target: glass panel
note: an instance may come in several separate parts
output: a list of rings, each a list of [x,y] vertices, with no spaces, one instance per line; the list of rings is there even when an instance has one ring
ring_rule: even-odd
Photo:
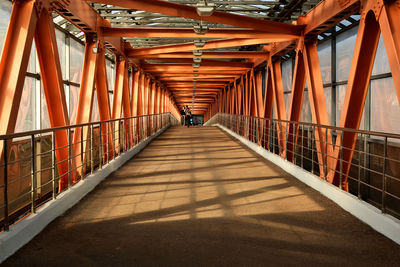
[[[6,35],[10,17],[11,13],[12,4],[11,1],[0,1],[0,49],[1,53],[0,56],[1,56],[4,44],[5,37]]]
[[[106,68],[107,76],[108,88],[109,90],[113,90],[114,86],[114,65],[110,62],[112,61],[106,60]]]
[[[81,81],[81,76],[83,67],[84,51],[84,46],[78,42],[71,38],[70,41],[70,81],[76,83],[80,83]]]
[[[387,55],[382,37],[382,35],[381,34],[377,50],[373,68],[372,73],[372,75],[376,75],[386,73],[390,73],[391,71],[389,64]]]
[[[113,93],[109,93],[109,99],[110,105],[109,105],[112,111],[113,99]]]
[[[43,86],[42,87],[40,91],[41,93],[41,129],[46,129],[51,127],[50,124],[48,112],[47,105],[44,93]]]
[[[95,90],[93,97],[93,102],[92,109],[91,120],[92,122],[99,121],[100,121],[99,111],[98,107],[97,94]]]
[[[336,104],[337,102],[336,109],[336,126],[340,126],[340,121],[342,113],[343,106],[344,104],[344,100],[346,92],[347,85],[341,85],[336,87]],[[359,129],[361,130],[365,130],[365,105]]]
[[[394,133],[400,133],[400,108],[399,103],[394,86],[392,78],[387,78],[376,80],[371,81],[371,131],[380,131]]]
[[[64,80],[66,80],[68,79],[66,71],[66,49],[65,34],[61,31],[56,29],[56,35],[58,51],[60,59],[60,63],[62,71],[62,76]]]
[[[286,118],[289,119],[290,105],[291,105],[292,93],[285,93],[284,95],[285,101],[286,115],[287,113]]]
[[[337,36],[336,42],[336,49],[337,71],[337,81],[347,81],[351,67],[351,63],[355,45],[358,26],[357,26]]]
[[[322,78],[323,84],[326,84],[331,82],[331,42],[327,41],[317,46],[319,47],[318,48],[318,53]]]
[[[282,64],[282,76],[283,88],[284,92],[288,92],[291,91],[292,85],[292,60],[290,59],[285,61]]]
[[[73,125],[76,123],[76,117],[77,113],[79,96],[79,92],[80,88],[71,85],[70,87],[69,104],[69,110],[70,124]]]
[[[330,126],[331,124],[332,126],[332,108],[331,110],[332,104],[332,88],[330,87],[326,87],[325,89],[324,87],[324,92],[326,104],[328,116]]]
[[[27,68],[27,72],[34,73],[36,73],[36,70],[39,74],[40,71],[39,69],[37,71],[36,69],[36,49],[35,44],[33,41],[32,46],[30,56]]]
[[[35,87],[36,79],[34,78],[26,77],[22,94],[21,99],[20,106],[18,111],[17,120],[15,128],[15,132],[19,132],[30,131],[35,130]]]
[[[304,93],[302,107],[300,119],[300,121],[305,122],[312,122],[311,108],[310,106],[309,95],[308,91],[305,91]]]

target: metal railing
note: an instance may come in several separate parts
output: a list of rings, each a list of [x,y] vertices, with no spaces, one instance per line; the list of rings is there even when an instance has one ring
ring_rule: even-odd
[[[331,183],[333,178],[338,178],[338,187],[379,208],[384,213],[388,213],[400,219],[400,135],[378,132],[351,129],[301,122],[297,122],[218,113],[207,124],[211,125],[217,123],[224,126],[239,135],[257,144],[267,150],[284,158],[289,161]],[[354,134],[355,146],[343,145],[343,137],[347,134]],[[344,157],[345,153],[353,155],[350,157]]]
[[[9,225],[30,213],[35,213],[37,207],[52,199],[56,199],[59,193],[68,189],[80,180],[98,169],[102,169],[104,165],[125,152],[133,148],[146,138],[168,125],[177,125],[178,121],[169,113],[148,115],[104,121],[19,133],[0,136],[0,149],[1,153],[0,172],[0,227],[7,231]],[[82,138],[73,138],[78,135]],[[60,141],[61,137],[66,137]]]

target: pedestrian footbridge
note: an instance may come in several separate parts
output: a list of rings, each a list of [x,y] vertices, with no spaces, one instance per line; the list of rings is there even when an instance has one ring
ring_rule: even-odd
[[[54,220],[27,244],[3,262],[4,266],[68,266],[72,263],[81,266],[225,266],[324,265],[380,265],[384,266],[397,265],[400,259],[400,246],[391,240],[399,237],[391,236],[387,225],[391,224],[392,229],[399,229],[395,218],[389,215],[383,215],[374,207],[327,183],[319,177],[309,173],[309,179],[314,180],[307,185],[301,181],[305,176],[303,169],[264,149],[257,151],[256,144],[245,140],[222,125],[197,127],[172,126],[157,137],[142,150],[113,172],[107,168],[116,163],[112,161],[42,206],[38,206],[35,213],[11,226],[3,235],[15,235],[2,240],[1,246],[16,245],[22,238],[14,231],[36,231],[40,223],[47,223],[46,218],[59,211],[64,207],[54,207],[54,202],[69,202],[66,198],[77,197],[85,185],[103,179],[95,174],[109,171],[109,175],[73,207]],[[383,225],[388,231],[382,231],[387,237],[376,231]],[[115,160],[130,156],[128,151]],[[299,177],[291,175],[295,169]]]

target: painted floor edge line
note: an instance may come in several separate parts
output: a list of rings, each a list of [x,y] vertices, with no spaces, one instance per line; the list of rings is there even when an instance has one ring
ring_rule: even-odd
[[[11,226],[9,231],[0,234],[0,263],[12,255],[19,249],[30,241],[46,227],[51,222],[76,204],[85,196],[90,192],[101,182],[113,172],[119,168],[125,163],[141,151],[153,140],[167,130],[170,126],[169,125],[150,136],[141,142],[135,147],[119,156],[119,157],[111,161],[101,169],[86,177],[68,190],[61,193],[57,196],[57,199],[49,201],[38,209],[35,214],[31,214],[27,217],[19,222]]]
[[[309,186],[337,204],[342,208],[383,235],[400,245],[400,220],[390,215],[382,214],[380,210],[373,206],[342,190],[322,180],[318,177],[314,175],[294,164],[283,159],[279,156],[272,153],[254,143],[235,133],[229,129],[219,124],[213,124],[238,140],[264,158],[278,166],[288,173]]]

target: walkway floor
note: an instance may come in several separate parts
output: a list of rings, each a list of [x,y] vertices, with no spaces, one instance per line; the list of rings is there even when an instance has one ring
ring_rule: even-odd
[[[260,266],[303,265],[400,266],[400,247],[358,220],[321,195],[247,149],[217,128],[209,127],[191,128],[173,127],[153,142],[143,151],[107,179],[75,207],[49,225],[41,234],[5,262],[5,266]]]

